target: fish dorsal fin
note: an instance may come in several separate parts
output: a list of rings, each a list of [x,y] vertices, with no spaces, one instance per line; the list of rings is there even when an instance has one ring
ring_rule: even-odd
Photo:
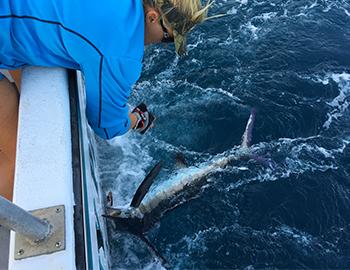
[[[253,108],[251,110],[250,116],[246,125],[245,131],[242,137],[241,147],[247,148],[251,145],[252,139],[252,133],[256,116],[256,110],[257,109]]]
[[[144,179],[138,188],[134,196],[130,205],[132,207],[137,208],[141,203],[143,199],[149,190],[155,179],[158,175],[161,169],[163,162],[161,161],[156,164]]]
[[[176,165],[175,163],[176,168],[184,168],[188,167],[184,154],[180,152],[178,152],[175,157]]]

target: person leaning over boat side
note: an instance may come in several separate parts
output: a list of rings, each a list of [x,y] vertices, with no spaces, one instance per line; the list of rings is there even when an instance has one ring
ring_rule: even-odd
[[[86,112],[89,124],[97,135],[105,139],[109,139],[122,135],[131,129],[144,133],[152,126],[152,116],[147,110],[143,103],[130,112],[127,103],[133,85],[141,74],[144,45],[163,42],[175,42],[176,51],[180,55],[185,54],[186,35],[195,25],[205,20],[210,3],[202,7],[201,0],[107,0],[102,3],[90,0],[3,0],[0,3],[0,69],[14,70],[27,65],[70,68],[82,71],[85,79],[87,100]],[[15,86],[0,74],[0,195],[12,200],[15,158],[19,95]]]

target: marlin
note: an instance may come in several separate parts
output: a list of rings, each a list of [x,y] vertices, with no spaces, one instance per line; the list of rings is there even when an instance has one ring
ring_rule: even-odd
[[[145,233],[151,228],[167,213],[197,196],[201,191],[203,186],[208,183],[208,179],[212,173],[224,168],[229,164],[236,160],[242,160],[253,159],[264,162],[263,160],[250,154],[249,148],[252,141],[252,133],[256,115],[256,110],[252,109],[243,135],[240,147],[236,152],[229,155],[219,155],[209,161],[202,164],[197,167],[193,166],[187,168],[185,160],[182,154],[177,154],[176,161],[180,169],[167,181],[165,181],[149,192],[151,186],[161,170],[162,162],[158,162],[152,169],[139,186],[128,208],[115,208],[107,205],[105,217],[114,220],[115,228],[120,231],[130,233],[137,236],[143,240],[160,259],[164,262],[165,260],[157,250],[146,237]],[[110,205],[114,205],[110,195]]]

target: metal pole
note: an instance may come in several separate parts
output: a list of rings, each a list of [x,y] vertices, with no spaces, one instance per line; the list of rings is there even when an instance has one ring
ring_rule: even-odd
[[[12,230],[24,236],[28,240],[32,242],[37,243],[46,239],[50,235],[51,229],[51,225],[47,221],[39,219],[23,209],[14,204],[8,200],[1,196],[0,197],[0,225],[10,230]]]

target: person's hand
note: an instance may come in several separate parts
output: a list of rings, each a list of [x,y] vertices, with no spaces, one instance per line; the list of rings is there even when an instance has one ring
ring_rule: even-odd
[[[140,132],[138,133],[143,134],[153,127],[153,123],[155,119],[154,115],[148,111],[147,107],[143,102],[133,109],[132,114],[135,116],[137,120],[135,125],[133,128],[134,130]]]

